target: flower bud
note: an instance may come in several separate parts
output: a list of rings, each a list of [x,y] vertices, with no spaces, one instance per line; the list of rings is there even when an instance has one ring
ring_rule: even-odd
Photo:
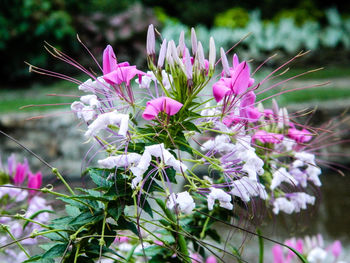
[[[158,65],[157,63],[158,68],[162,68],[164,64],[164,61],[167,50],[167,43],[166,39],[164,39],[161,45],[161,46],[158,59]]]
[[[229,66],[228,61],[224,50],[221,46],[220,50],[221,56],[221,60],[223,67],[223,69],[225,76],[230,76]]]
[[[197,51],[197,39],[196,35],[195,30],[193,27],[191,30],[191,36],[192,50],[192,54],[195,55]]]
[[[191,80],[192,78],[192,65],[190,56],[189,51],[186,47],[184,54],[185,62],[184,60],[185,66],[185,72],[187,79],[187,80]]]
[[[152,57],[153,56],[155,55],[155,40],[154,27],[152,23],[150,26],[149,24],[147,35],[147,41],[146,46],[147,54]]]
[[[200,70],[204,70],[206,69],[205,66],[205,61],[203,48],[201,42],[198,42],[198,46],[196,58],[198,61]]]
[[[178,56],[182,57],[184,56],[185,44],[184,35],[184,31],[181,31],[179,38],[179,44],[177,48],[177,50]]]
[[[174,67],[174,61],[172,55],[172,50],[171,48],[173,40],[169,41],[168,44],[166,54],[166,59],[167,63],[170,67]]]
[[[213,37],[210,37],[209,48],[209,67],[211,70],[214,69],[216,56],[216,52],[215,43]]]

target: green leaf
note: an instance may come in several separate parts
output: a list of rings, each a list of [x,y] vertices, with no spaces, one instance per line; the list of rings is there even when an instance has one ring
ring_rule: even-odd
[[[182,124],[185,128],[186,130],[191,131],[195,131],[199,133],[201,133],[201,132],[193,122],[185,121],[187,122],[183,122]]]
[[[82,213],[74,218],[69,224],[73,226],[75,225],[82,226],[86,224],[93,224],[103,219],[103,210],[100,210],[93,214],[90,213],[92,212],[86,212]]]
[[[53,263],[55,262],[54,259],[50,258],[43,259],[42,256],[43,255],[35,255],[24,261],[21,263],[30,263],[28,262],[35,263]]]
[[[65,205],[65,209],[67,213],[69,216],[74,217],[78,216],[81,212],[78,207],[77,207],[70,205]]]
[[[56,245],[52,247],[42,255],[42,259],[52,258],[56,258],[57,257],[62,256],[68,245],[69,244],[56,244]]]
[[[88,168],[86,172],[88,173],[90,177],[96,185],[102,188],[107,189],[113,185],[113,182],[110,181],[105,178],[112,172],[110,170],[97,168]]]
[[[220,237],[217,232],[217,231],[211,228],[210,228],[208,229],[207,229],[205,233],[209,236],[215,241],[219,243],[220,243]]]
[[[175,183],[177,183],[176,178],[176,170],[171,167],[170,167],[165,170],[165,171],[168,177],[170,182]]]
[[[123,230],[127,229],[131,231],[135,234],[137,235],[139,234],[136,226],[133,222],[129,221],[128,221],[123,217],[125,216],[121,216],[117,222],[118,226],[117,225],[117,229],[122,230]]]
[[[125,206],[120,204],[120,202],[116,201],[112,201],[108,203],[107,210],[108,214],[117,222],[121,214],[123,213]]]

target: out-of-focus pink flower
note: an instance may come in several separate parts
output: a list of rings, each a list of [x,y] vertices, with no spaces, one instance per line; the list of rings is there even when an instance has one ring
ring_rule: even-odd
[[[304,143],[309,142],[312,138],[312,136],[310,132],[304,128],[305,129],[299,130],[295,128],[290,128],[288,131],[288,136],[293,139],[298,143]]]
[[[339,257],[342,251],[342,245],[340,241],[338,240],[336,240],[331,246],[331,251],[333,255],[335,258],[336,260]]]
[[[25,160],[23,164],[19,163],[18,163],[16,167],[16,171],[13,180],[15,185],[21,185],[24,181],[26,179],[27,173],[29,169],[28,162]]]
[[[130,238],[129,238],[125,236],[118,236],[115,238],[115,242],[120,243],[125,243],[130,241]]]
[[[256,98],[256,94],[255,96],[254,92],[250,91],[245,95],[243,97],[240,104],[240,115],[243,119],[248,121],[249,122],[254,122],[258,120],[260,118],[261,114],[258,109],[254,107],[254,105]]]
[[[274,144],[281,143],[284,137],[282,134],[272,133],[267,132],[263,130],[259,130],[253,135],[252,139],[253,141],[258,140],[264,143],[272,143]]]
[[[8,159],[8,171],[10,176],[12,176],[15,171],[16,163],[16,159],[15,154],[11,154],[11,155]]]
[[[42,184],[42,176],[41,172],[37,172],[36,174],[32,174],[29,170],[28,175],[28,188],[39,189],[41,189],[40,188]],[[30,194],[34,194],[37,192],[34,190],[29,190]]]
[[[191,253],[190,255],[192,262],[193,263],[202,263],[203,261],[202,257],[198,254],[196,253]]]
[[[214,256],[210,256],[206,259],[206,263],[217,263],[217,261],[215,257]]]
[[[284,259],[283,250],[281,246],[279,245],[274,245],[272,249],[273,259],[273,263],[286,263]]]
[[[142,115],[143,118],[147,120],[153,120],[159,113],[160,112],[164,112],[170,116],[174,115],[180,110],[183,105],[183,104],[173,99],[166,97],[160,97],[158,98],[147,102],[146,108]]]

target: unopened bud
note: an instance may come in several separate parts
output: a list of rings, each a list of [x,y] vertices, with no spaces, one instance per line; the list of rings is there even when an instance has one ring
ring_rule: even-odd
[[[173,40],[169,41],[168,43],[166,55],[166,60],[169,66],[172,67],[174,66],[174,60],[173,60],[171,47],[173,42]]]
[[[185,73],[188,80],[192,79],[192,65],[190,56],[189,51],[186,47],[184,54],[185,58]]]
[[[148,28],[147,37],[146,50],[148,55],[150,56],[154,56],[155,54],[155,40],[154,27],[152,23]]]
[[[230,76],[229,66],[228,61],[224,50],[221,46],[220,51],[221,57],[221,61],[223,66],[223,70],[226,77],[229,76]]]
[[[179,44],[177,48],[178,54],[178,56],[183,57],[185,48],[185,42],[184,35],[184,31],[181,31],[179,38]]]
[[[164,64],[165,57],[167,50],[167,43],[166,39],[164,39],[161,45],[160,52],[159,50],[158,65],[157,63],[158,68],[162,68]]]
[[[216,52],[215,43],[213,37],[210,37],[209,46],[209,65],[210,69],[214,69],[215,62],[216,58]]]
[[[278,116],[279,112],[279,109],[277,101],[274,99],[272,99],[272,108],[275,115]]]
[[[197,51],[197,39],[196,35],[195,30],[193,27],[191,30],[191,36],[192,50],[192,54],[195,55]]]
[[[203,48],[201,42],[198,42],[198,46],[196,58],[198,61],[200,70],[204,70],[206,69],[205,66],[205,61]]]

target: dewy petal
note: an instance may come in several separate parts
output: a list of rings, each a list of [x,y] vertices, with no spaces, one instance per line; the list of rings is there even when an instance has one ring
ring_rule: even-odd
[[[110,125],[119,125],[119,130],[118,134],[125,137],[128,127],[129,115],[125,114],[121,114],[116,111],[112,111],[112,112],[105,113],[98,116],[96,120],[95,120],[88,126],[88,130],[86,131],[85,136],[89,137],[91,136],[95,136],[100,130],[105,129]]]
[[[84,103],[85,104],[89,104],[92,108],[96,108],[100,107],[100,103],[99,100],[98,100],[96,95],[85,95],[80,98],[80,101]]]
[[[103,53],[103,75],[105,75],[113,71],[117,68],[117,60],[114,52],[112,47],[109,44],[105,49]]]

